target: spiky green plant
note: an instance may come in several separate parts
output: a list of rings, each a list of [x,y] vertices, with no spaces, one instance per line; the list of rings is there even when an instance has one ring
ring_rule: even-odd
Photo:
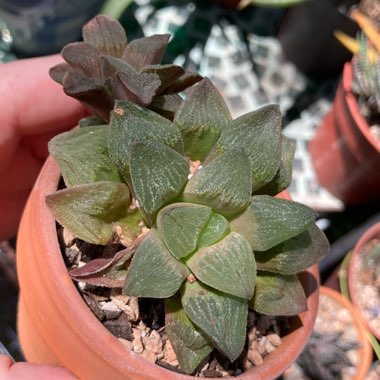
[[[48,196],[46,201],[57,221],[80,239],[98,245],[107,245],[128,236],[131,242],[126,250],[119,251],[113,259],[101,259],[95,272],[105,286],[116,282],[128,296],[166,299],[166,331],[177,355],[181,369],[191,374],[214,347],[233,361],[242,353],[245,343],[248,308],[270,315],[295,315],[306,309],[306,298],[297,274],[318,261],[327,251],[327,240],[315,224],[316,213],[305,205],[274,197],[290,184],[295,144],[282,135],[280,111],[278,105],[269,105],[233,120],[224,99],[209,79],[205,78],[194,86],[177,111],[172,121],[149,109],[126,100],[116,100],[108,125],[87,126],[64,133],[51,140],[49,150],[59,165],[66,187]],[[86,265],[78,269],[82,274],[81,281],[89,281],[91,270]],[[96,263],[90,263],[93,272]]]

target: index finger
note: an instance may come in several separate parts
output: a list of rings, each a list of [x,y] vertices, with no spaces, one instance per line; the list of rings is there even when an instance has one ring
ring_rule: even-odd
[[[2,100],[2,110],[0,118],[3,125],[9,125],[13,127],[16,134],[23,136],[39,134],[46,134],[60,131],[76,124],[81,117],[85,116],[86,111],[82,105],[76,100],[67,96],[63,91],[62,86],[52,80],[49,75],[49,69],[58,63],[62,62],[62,58],[58,55],[27,59],[23,59],[0,65],[0,97]]]

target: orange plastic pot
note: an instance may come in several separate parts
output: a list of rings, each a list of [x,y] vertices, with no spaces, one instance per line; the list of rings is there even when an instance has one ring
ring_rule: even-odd
[[[356,244],[353,250],[348,266],[347,281],[348,279],[348,286],[350,297],[353,303],[361,317],[363,322],[369,331],[380,341],[380,331],[372,327],[369,322],[367,318],[365,317],[358,301],[362,295],[362,294],[358,292],[356,287],[354,285],[355,281],[354,276],[355,271],[358,266],[357,264],[360,259],[364,246],[371,240],[376,238],[380,240],[380,223],[376,223],[367,230],[361,237]]]
[[[66,270],[57,239],[55,220],[45,204],[45,197],[56,190],[60,175],[59,168],[50,156],[43,168],[32,192],[25,210],[18,235],[17,262],[20,290],[18,317],[18,329],[21,345],[27,360],[34,363],[45,363],[64,366],[81,379],[98,380],[110,379],[115,380],[135,379],[146,380],[160,379],[171,380],[182,380],[194,378],[170,371],[148,362],[135,353],[129,350],[110,333],[93,314],[82,299]],[[309,270],[301,275],[307,296],[308,310],[293,318],[292,332],[285,337],[280,347],[266,357],[263,364],[242,374],[238,379],[273,379],[279,376],[300,354],[312,331],[317,311],[319,281],[318,268],[316,264]]]
[[[359,360],[356,367],[356,375],[351,380],[360,380],[365,379],[368,372],[372,364],[373,354],[373,350],[367,335],[367,331],[356,309],[350,301],[338,291],[325,286],[320,286],[320,296],[324,295],[334,300],[341,305],[342,308],[347,309],[352,318],[353,325],[357,333],[357,340],[359,344],[358,353]],[[335,311],[338,313],[338,310]]]
[[[347,204],[356,204],[379,200],[380,196],[379,188],[380,184],[380,145],[373,135],[369,132],[369,127],[360,110],[351,86],[352,80],[352,66],[350,61],[344,65],[343,77],[338,87],[331,111],[326,115],[309,145],[309,151],[316,174],[319,183],[336,197]]]

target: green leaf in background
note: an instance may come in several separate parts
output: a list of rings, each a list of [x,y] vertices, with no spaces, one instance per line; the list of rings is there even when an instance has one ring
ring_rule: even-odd
[[[279,106],[275,105],[267,105],[257,110],[241,116],[229,123],[228,127],[223,129],[217,145],[215,149],[211,154],[211,159],[214,154],[218,155],[220,151],[224,151],[234,149],[243,149],[249,157],[252,167],[252,193],[273,179],[280,165],[281,153],[281,130],[282,120]]]
[[[75,129],[71,131],[62,133],[53,138],[48,145],[49,151],[58,164],[67,187],[94,182],[102,181],[123,182],[116,166],[110,159],[107,144],[108,126],[101,125]]]
[[[180,302],[174,298],[168,298],[165,303],[165,330],[176,354],[180,367],[185,373],[189,374],[193,373],[202,360],[210,354],[213,348],[212,345],[204,333],[197,328],[191,321],[182,307]]]
[[[174,118],[174,122],[181,132],[184,141],[186,153],[191,160],[204,160],[219,137],[221,130],[231,118],[227,105],[221,95],[216,88],[208,78],[203,78],[192,90],[181,106]]]
[[[176,260],[159,237],[156,231],[152,229],[140,244],[133,256],[131,263],[128,269],[125,285],[122,292],[127,295],[137,297],[166,298],[175,294],[189,273],[188,269],[180,261]]]
[[[229,231],[229,224],[226,218],[219,214],[213,212],[206,226],[202,231],[199,237],[198,244],[198,248],[209,246],[217,242],[227,235]]]
[[[226,355],[231,361],[235,360],[243,350],[246,336],[246,329],[248,310],[247,301],[241,298],[226,294],[210,288],[198,281],[191,283],[187,281],[181,288],[182,298],[182,305],[191,321],[201,329],[207,335],[220,351]]]
[[[187,180],[189,172],[189,163],[184,157],[169,147],[158,142],[148,141],[143,142],[135,142],[130,149],[130,169],[133,191],[140,207],[146,214],[153,214],[160,208],[168,202],[177,197],[183,188]]]
[[[297,275],[282,275],[274,273],[258,271],[256,279],[256,287],[254,295],[249,306],[259,313],[270,315],[287,316],[296,315],[308,309],[305,294]]]
[[[128,187],[124,184],[112,182],[102,182],[79,185],[56,192],[47,196],[46,203],[51,210],[56,220],[76,236],[87,242],[95,244],[106,245],[112,236],[112,223],[117,221],[126,215],[129,205],[130,194]]]
[[[246,211],[230,222],[231,230],[238,232],[247,238],[252,247],[253,251],[265,251],[275,246],[280,243],[297,235],[306,229],[309,225],[315,221],[317,214],[310,208],[300,203],[281,199],[265,195],[257,195],[252,197],[251,203]]]
[[[196,249],[199,235],[211,216],[212,211],[210,207],[195,204],[185,203],[174,203],[160,210],[157,217],[157,229],[162,239],[172,254],[179,259],[187,256]]]
[[[281,154],[281,159],[279,168],[274,178],[268,183],[262,187],[257,190],[254,194],[255,195],[265,194],[274,196],[290,186],[292,179],[292,174],[293,160],[295,152],[296,147],[295,143],[286,137],[282,135]]]
[[[186,263],[187,265],[197,278],[207,285],[223,292],[247,299],[251,299],[253,295],[255,285],[256,267],[255,261],[251,246],[243,236],[232,232],[216,244],[201,249],[194,254]]]
[[[304,271],[323,257],[327,253],[329,244],[327,239],[323,232],[313,223],[308,228],[296,236],[281,243],[266,251],[260,252],[255,252],[256,263],[259,270],[264,270],[284,274],[295,274]]]
[[[249,205],[251,196],[251,170],[249,160],[246,154],[242,150],[226,151],[223,155],[222,155],[195,172],[186,185],[183,195],[184,201],[204,204],[209,206],[219,213],[227,217],[243,210]]]

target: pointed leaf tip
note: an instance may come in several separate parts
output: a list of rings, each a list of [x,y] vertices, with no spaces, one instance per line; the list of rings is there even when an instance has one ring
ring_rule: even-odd
[[[137,297],[166,298],[175,294],[189,273],[188,269],[169,252],[165,245],[159,237],[156,231],[152,229],[140,244],[135,253],[128,269],[125,285],[123,291],[124,294]]]
[[[121,57],[127,43],[127,37],[124,29],[116,19],[106,15],[98,15],[86,23],[82,29],[83,40],[88,43],[92,44],[99,51],[104,54],[111,55],[117,57]]]
[[[223,353],[232,361],[236,360],[243,350],[246,336],[246,330],[248,310],[248,306],[246,300],[217,291],[210,288],[198,281],[193,283],[187,282],[181,287],[182,299],[182,305],[191,321],[203,331],[222,353]]]

